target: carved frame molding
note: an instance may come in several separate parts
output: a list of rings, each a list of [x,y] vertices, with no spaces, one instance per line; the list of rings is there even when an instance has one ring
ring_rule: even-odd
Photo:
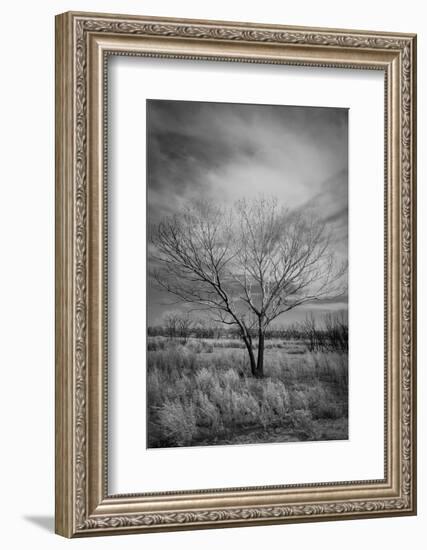
[[[415,249],[415,133],[416,39],[414,35],[321,29],[290,28],[264,25],[78,13],[69,12],[56,18],[56,347],[56,532],[68,537],[118,533],[230,526],[414,514],[416,509],[415,341]],[[108,495],[106,478],[105,311],[105,177],[105,90],[106,59],[108,55],[134,55],[261,63],[279,63],[326,67],[367,68],[385,71],[386,244],[387,302],[386,321],[386,419],[385,480],[292,486],[193,491],[144,495]]]

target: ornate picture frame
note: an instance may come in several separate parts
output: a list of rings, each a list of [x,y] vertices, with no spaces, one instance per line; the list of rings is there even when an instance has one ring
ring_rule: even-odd
[[[409,515],[416,514],[416,81],[416,36],[411,34],[289,27],[229,22],[203,21],[70,12],[56,16],[56,511],[56,533],[68,537],[258,525],[282,523]],[[384,479],[190,491],[116,495],[108,494],[107,396],[106,279],[106,167],[107,133],[105,128],[107,91],[106,61],[110,55],[277,64],[325,68],[370,69],[384,72],[385,162],[385,420]]]

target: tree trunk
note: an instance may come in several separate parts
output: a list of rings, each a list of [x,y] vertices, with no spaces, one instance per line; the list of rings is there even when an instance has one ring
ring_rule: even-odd
[[[258,378],[263,378],[264,374],[264,346],[265,336],[264,334],[260,329],[258,339],[258,353],[256,369],[255,376]]]
[[[257,365],[255,361],[255,357],[254,352],[252,346],[252,342],[245,337],[243,339],[247,349],[250,361],[251,374],[256,377]]]

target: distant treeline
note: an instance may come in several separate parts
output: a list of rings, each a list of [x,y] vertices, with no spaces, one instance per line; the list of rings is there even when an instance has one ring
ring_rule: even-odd
[[[195,324],[183,330],[181,327],[175,329],[168,326],[157,325],[148,327],[148,336],[160,336],[172,338],[182,338],[187,337],[209,339],[240,339],[240,331],[232,327],[218,326],[203,326]],[[289,327],[285,328],[275,328],[269,329],[266,333],[266,338],[270,339],[277,338],[287,339],[294,338],[298,338],[302,336],[296,327]],[[253,336],[256,337],[256,332],[253,330]]]
[[[304,340],[310,351],[320,351],[326,349],[347,351],[348,347],[348,320],[346,311],[340,311],[326,314],[317,319],[313,314],[308,314],[304,321],[284,327],[276,326],[268,328],[265,335],[266,339]],[[238,328],[197,320],[192,320],[189,316],[179,313],[175,313],[166,315],[162,325],[148,326],[148,336],[154,337],[159,336],[169,338],[179,338],[184,344],[189,338],[204,339],[224,339],[233,340],[240,339],[240,332]],[[254,330],[253,337],[257,336]]]

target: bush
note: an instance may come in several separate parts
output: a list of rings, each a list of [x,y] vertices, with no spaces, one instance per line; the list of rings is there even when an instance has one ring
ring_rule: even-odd
[[[166,346],[164,340],[160,338],[160,339],[156,337],[152,338],[148,338],[147,346],[147,350],[149,351],[153,351],[164,350]]]
[[[309,439],[313,439],[314,431],[312,417],[310,410],[301,409],[297,409],[292,412],[291,418],[292,426],[295,431],[299,436],[299,438],[305,440]]]
[[[203,391],[208,392],[210,387],[211,387],[217,383],[217,379],[216,379],[214,371],[207,368],[202,368],[196,372],[194,377],[196,386],[197,386]]]
[[[237,426],[241,425],[244,426],[255,424],[259,422],[260,407],[256,399],[247,391],[230,391],[230,404],[231,402],[229,422]]]
[[[317,385],[317,386],[310,388],[307,393],[309,407],[315,419],[336,419],[341,417],[343,413],[333,394],[322,385]]]
[[[196,412],[196,425],[203,427],[209,427],[215,430],[222,430],[222,421],[219,409],[212,402],[207,395],[200,390],[196,390],[195,394]]]
[[[264,386],[263,391],[263,404],[267,405],[270,410],[270,416],[272,417],[276,416],[283,417],[289,408],[289,398],[288,393],[284,385],[281,381],[274,381],[269,378]]]
[[[209,342],[204,341],[206,340],[190,340],[187,344],[187,349],[196,354],[205,353],[212,353],[213,351],[213,345]]]
[[[179,400],[168,401],[164,403],[159,412],[159,421],[164,430],[165,437],[173,444],[180,446],[190,444],[197,431],[196,426],[196,418],[193,403],[187,403],[185,407]]]
[[[195,445],[239,441],[249,442],[271,440],[269,434],[290,434],[299,439],[317,439],[327,439],[329,431],[325,423],[346,418],[348,382],[346,354],[334,352],[293,354],[277,347],[266,352],[265,379],[256,379],[251,376],[246,354],[243,350],[225,350],[209,344],[213,349],[210,353],[203,352],[203,339],[195,344],[193,338],[184,346],[177,343],[157,346],[155,351],[148,351],[147,386],[149,441],[151,447]],[[155,342],[162,342],[161,337],[155,337]]]

